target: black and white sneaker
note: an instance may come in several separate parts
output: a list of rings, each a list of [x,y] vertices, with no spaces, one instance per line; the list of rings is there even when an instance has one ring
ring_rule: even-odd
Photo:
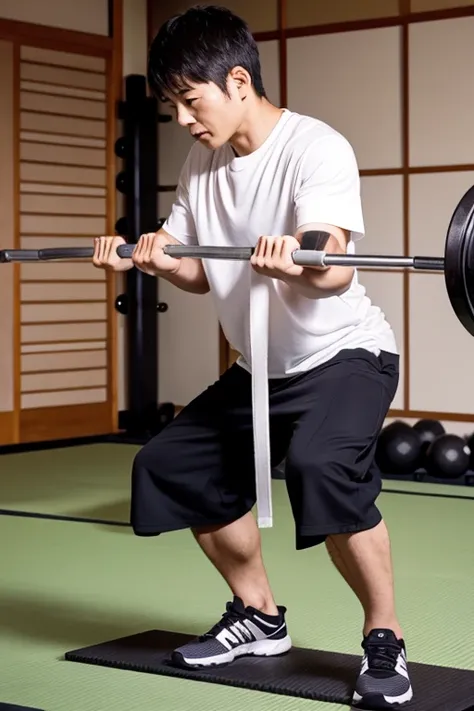
[[[278,606],[279,616],[271,616],[264,614],[252,607],[244,607],[242,600],[235,596],[232,602],[227,602],[226,611],[219,622],[215,625],[205,634],[175,650],[172,654],[171,660],[174,665],[189,668],[195,668],[227,665],[237,657],[250,655],[259,656],[275,656],[283,654],[290,650],[292,643],[287,631],[285,617],[286,607]]]
[[[361,668],[353,696],[352,705],[358,708],[377,711],[381,709],[395,709],[409,702],[414,697],[407,667],[406,647],[403,640],[398,640],[392,630],[382,629],[374,629],[363,639],[362,646],[364,653]]]

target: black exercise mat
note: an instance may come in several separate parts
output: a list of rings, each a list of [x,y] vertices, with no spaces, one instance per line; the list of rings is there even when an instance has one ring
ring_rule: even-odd
[[[289,654],[275,658],[254,657],[240,658],[227,667],[204,670],[188,670],[172,667],[168,661],[172,650],[195,638],[189,635],[156,630],[143,633],[68,652],[64,658],[71,661],[213,683],[314,700],[350,705],[353,687],[360,669],[361,657],[357,656],[294,647]],[[474,711],[474,672],[450,668],[411,663],[409,667],[414,693],[413,701],[402,708],[423,711]]]
[[[9,704],[0,702],[0,711],[42,711],[31,707],[27,707]]]

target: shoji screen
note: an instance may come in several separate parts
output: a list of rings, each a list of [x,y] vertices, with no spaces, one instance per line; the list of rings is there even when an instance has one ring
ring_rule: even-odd
[[[107,233],[107,70],[105,59],[22,46],[20,54],[20,247],[27,248],[92,245],[94,236]],[[21,418],[23,439],[35,438],[51,427],[51,417],[55,418],[57,429],[74,429],[76,422],[83,434],[85,425],[91,431],[110,430],[108,361],[109,355],[107,290],[105,273],[97,270],[88,262],[50,263],[26,264],[21,266]]]
[[[474,25],[474,0],[407,0],[383,3],[366,0],[356,3],[344,0],[339,3],[296,1],[287,4],[286,26],[281,33],[286,37],[288,108],[322,119],[343,133],[355,148],[361,173],[361,187],[367,235],[357,246],[358,252],[397,254],[443,254],[446,231],[454,209],[464,192],[474,184],[474,151],[471,138],[474,115],[474,101],[469,93]],[[459,324],[450,307],[442,274],[360,269],[360,278],[374,302],[385,312],[394,329],[402,358],[400,385],[393,404],[393,414],[409,418],[428,417],[460,422],[474,420],[474,380],[469,373],[474,354],[474,341]]]
[[[109,16],[111,3],[107,0],[82,0],[78,3],[73,0],[0,0],[0,18],[34,24],[36,26],[44,26],[48,28],[58,28],[107,37],[109,33]]]
[[[464,192],[474,184],[474,145],[472,141],[472,128],[474,120],[474,101],[470,89],[472,71],[474,16],[413,24],[409,29],[409,204],[409,243],[411,252],[442,254],[446,231],[452,212]],[[410,409],[463,415],[474,415],[474,380],[471,367],[474,357],[474,341],[453,316],[445,291],[443,275],[437,274],[410,274],[409,284],[410,326]]]

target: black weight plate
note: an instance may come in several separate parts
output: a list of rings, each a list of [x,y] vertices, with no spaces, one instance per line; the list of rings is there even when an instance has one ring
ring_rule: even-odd
[[[455,209],[448,228],[444,258],[445,262],[444,269],[446,289],[453,309],[460,322],[470,334],[474,336],[474,187],[471,187],[462,198]]]

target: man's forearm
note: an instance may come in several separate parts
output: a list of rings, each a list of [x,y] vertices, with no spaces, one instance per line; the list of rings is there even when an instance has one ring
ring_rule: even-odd
[[[340,295],[349,289],[355,272],[354,268],[342,266],[320,267],[306,266],[300,276],[289,276],[287,282],[294,290],[310,299],[322,299]],[[348,233],[338,228],[338,237],[328,231],[335,228],[328,226],[323,228],[327,231],[328,237],[324,245],[324,250],[331,254],[346,254],[346,244],[349,237]]]
[[[333,266],[326,269],[318,269],[306,266],[300,276],[289,277],[285,280],[288,285],[299,294],[311,299],[321,299],[339,295],[348,290],[352,281],[354,273],[354,268],[337,266]]]
[[[196,259],[187,257],[180,258],[180,263],[178,271],[173,274],[160,274],[160,276],[179,288],[190,293],[200,294],[204,294],[209,292],[210,287],[200,259]]]

